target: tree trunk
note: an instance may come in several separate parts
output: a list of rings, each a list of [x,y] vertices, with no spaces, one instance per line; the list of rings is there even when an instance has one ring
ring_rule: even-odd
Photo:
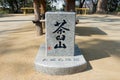
[[[93,3],[92,13],[94,14],[96,11],[96,6],[98,5],[94,4]]]
[[[75,9],[75,0],[65,0],[66,2],[65,12],[66,11],[73,11],[74,13]]]
[[[80,4],[79,3],[79,8],[83,8],[83,7],[85,0],[79,0]],[[81,9],[80,12],[81,15],[83,13]]]
[[[42,35],[43,33],[42,25],[40,21],[41,17],[40,16],[40,8],[39,10],[40,6],[40,2],[39,1],[41,0],[33,0],[34,12],[35,16],[35,20],[32,22],[35,23],[37,32],[37,35]]]
[[[82,8],[84,4],[85,0],[80,0],[79,8]]]
[[[97,10],[96,13],[104,14],[107,13],[107,6],[108,0],[98,0]]]
[[[98,0],[92,0],[93,8],[92,7],[92,12],[93,14],[96,13],[97,6],[98,2]]]
[[[41,15],[41,19],[45,19],[46,6],[46,1],[45,0],[41,0],[40,4],[41,8],[40,10],[42,11],[40,11]],[[45,24],[46,23],[42,22],[42,28],[45,28]]]
[[[16,7],[16,11],[14,12],[18,13],[19,12],[19,8],[17,0],[14,0],[14,3]]]

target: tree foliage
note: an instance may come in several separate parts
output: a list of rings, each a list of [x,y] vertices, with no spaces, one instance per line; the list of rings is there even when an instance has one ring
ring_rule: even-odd
[[[1,7],[2,5],[4,9],[5,8],[7,7],[5,6],[8,6],[11,12],[16,12],[14,13],[20,12],[20,9],[21,7],[30,6],[32,5],[32,0],[0,0]]]
[[[108,10],[109,12],[113,12],[116,11],[116,10],[118,6],[118,2],[119,4],[120,0],[108,0]]]
[[[64,11],[64,8],[65,8],[65,0],[46,0],[46,4],[47,4],[47,11]],[[57,6],[60,6],[58,10],[58,7]],[[55,5],[59,3],[59,5]],[[61,5],[61,6],[60,5]]]
[[[119,6],[118,5],[120,4],[120,0],[78,0],[79,2],[79,8],[82,8],[85,3],[85,1],[91,1],[93,6],[92,11],[92,13],[99,12],[97,13],[102,13],[113,12],[117,10],[119,10]],[[4,8],[9,8],[10,11],[15,13],[20,12],[20,8],[23,7],[33,7],[32,3],[33,5],[33,0],[0,0],[0,5]],[[52,10],[52,7],[54,10],[54,7],[50,5],[53,3],[54,1],[54,3],[58,1],[59,0],[46,0],[46,5],[47,3],[46,8],[47,11]]]

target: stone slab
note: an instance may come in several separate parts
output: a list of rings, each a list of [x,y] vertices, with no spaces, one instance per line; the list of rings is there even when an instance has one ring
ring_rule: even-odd
[[[42,72],[53,75],[61,75],[70,74],[77,73],[86,69],[87,67],[87,63],[85,59],[81,53],[79,48],[77,47],[79,46],[75,46],[75,54],[74,54],[75,56],[58,57],[54,56],[55,57],[51,56],[51,58],[49,55],[49,57],[45,55],[45,46],[44,44],[40,46],[38,53],[35,60],[35,69],[40,72]]]
[[[75,12],[48,12],[45,14],[46,20],[46,43],[47,41],[46,45],[47,43],[46,48],[47,46],[46,51],[46,55],[49,56],[73,56],[74,54],[74,50],[75,34],[74,36],[75,32]]]

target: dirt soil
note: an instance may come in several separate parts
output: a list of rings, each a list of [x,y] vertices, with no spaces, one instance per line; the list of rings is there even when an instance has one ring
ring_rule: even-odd
[[[6,22],[8,23],[2,22],[1,18],[0,17],[1,22],[0,23],[0,80],[120,80],[120,18],[119,16],[103,15],[88,15],[86,16],[77,16],[80,22],[76,26],[76,30],[75,35],[76,33],[75,41],[76,39],[75,43],[79,45],[79,48],[81,48],[83,54],[88,63],[88,67],[85,71],[74,74],[68,75],[60,75],[62,76],[50,75],[46,74],[37,72],[34,67],[34,61],[38,50],[40,45],[45,42],[45,35],[40,36],[36,36],[36,34],[35,27],[31,21],[30,21],[26,23],[21,22],[22,24],[17,25],[22,27],[9,28],[6,26],[11,25],[13,25],[13,23],[16,27],[16,23]],[[8,19],[12,19],[12,15],[11,17],[8,17]],[[24,21],[24,17],[23,15],[23,19]],[[4,18],[2,18],[2,19],[6,19]],[[22,20],[22,15],[21,18]]]

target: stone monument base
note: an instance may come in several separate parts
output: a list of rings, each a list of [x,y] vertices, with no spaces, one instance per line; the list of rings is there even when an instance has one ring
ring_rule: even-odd
[[[50,56],[47,56],[45,53],[45,46],[44,44],[40,46],[38,53],[35,60],[35,67],[37,71],[42,72],[53,75],[61,75],[70,74],[77,73],[86,69],[87,67],[87,63],[85,59],[81,53],[81,52],[77,45],[75,45],[75,56],[70,56],[66,57],[60,56],[62,57],[52,56],[54,57]]]

